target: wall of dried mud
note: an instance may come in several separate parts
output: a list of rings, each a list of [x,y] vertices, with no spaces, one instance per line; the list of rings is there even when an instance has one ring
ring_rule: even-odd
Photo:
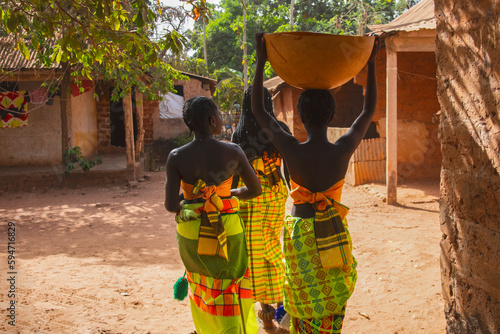
[[[441,190],[441,224],[443,235],[441,246],[442,289],[444,298],[448,333],[500,333],[500,146],[500,26],[498,22],[500,3],[481,0],[471,1],[435,0],[437,24],[436,58],[437,62],[438,96],[441,107],[440,136],[442,153]]]

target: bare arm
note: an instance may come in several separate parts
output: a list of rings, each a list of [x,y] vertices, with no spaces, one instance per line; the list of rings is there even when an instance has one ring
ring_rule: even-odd
[[[245,186],[240,188],[235,189],[231,189],[231,195],[237,197],[242,200],[246,200],[251,199],[258,196],[262,193],[261,185],[257,176],[254,170],[251,166],[248,160],[243,151],[237,145],[236,156],[238,160],[238,173],[241,178],[245,184]]]
[[[177,167],[176,160],[177,157],[175,149],[168,156],[166,164],[166,171],[167,177],[165,189],[165,200],[164,205],[167,211],[174,212],[178,211],[180,198],[179,197],[180,182],[181,178]]]
[[[374,115],[377,101],[377,93],[378,95],[375,68],[375,62],[380,44],[380,40],[379,36],[375,36],[375,41],[371,56],[368,61],[367,77],[367,81],[364,99],[364,104],[362,112],[353,123],[349,131],[337,141],[350,155],[352,155],[364,137]]]
[[[290,177],[287,165],[285,160],[283,158],[283,168],[284,176],[286,183],[288,187],[288,189],[291,189],[290,178]]]
[[[282,154],[294,143],[299,143],[294,137],[283,130],[277,121],[266,112],[264,103],[263,80],[264,67],[267,60],[267,55],[264,38],[264,33],[258,33],[256,36],[257,60],[255,77],[253,82],[252,95],[251,99],[252,111],[257,121],[263,129],[268,135],[271,141]]]

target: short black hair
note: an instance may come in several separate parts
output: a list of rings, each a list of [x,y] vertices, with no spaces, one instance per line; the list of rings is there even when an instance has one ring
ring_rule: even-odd
[[[196,129],[200,130],[206,127],[209,123],[210,118],[214,113],[217,109],[217,105],[210,98],[202,96],[198,96],[187,100],[184,104],[182,112],[183,119],[185,123],[192,132]]]
[[[326,125],[330,123],[335,115],[336,105],[335,99],[329,90],[319,89],[308,89],[301,93],[298,100],[297,106],[302,122],[313,126],[317,126]]]

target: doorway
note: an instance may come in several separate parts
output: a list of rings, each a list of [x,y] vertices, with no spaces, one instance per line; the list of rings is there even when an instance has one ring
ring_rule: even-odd
[[[110,145],[118,147],[126,147],[125,134],[124,114],[123,103],[123,99],[121,99],[117,101],[110,101],[110,136],[111,134]],[[136,108],[136,104],[135,93],[132,89],[131,97],[132,97],[133,122],[134,142],[137,138],[137,131]],[[114,88],[115,87],[110,87],[110,97]]]

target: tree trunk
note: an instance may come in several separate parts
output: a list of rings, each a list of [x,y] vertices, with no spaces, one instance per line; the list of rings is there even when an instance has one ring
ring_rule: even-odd
[[[246,90],[248,86],[248,63],[246,57],[247,57],[246,32],[246,2],[247,1],[243,0],[243,72],[244,90]]]
[[[135,150],[136,160],[139,159],[143,149],[144,135],[145,132],[143,124],[143,109],[144,105],[143,104],[143,94],[138,92],[135,92],[136,103],[137,123],[138,136],[136,142],[136,146]]]
[[[294,11],[294,0],[291,0],[290,13],[290,30],[293,31],[294,31],[294,21],[293,17]]]
[[[71,103],[70,82],[70,72],[69,65],[66,61],[65,63],[61,63],[62,67],[62,78],[60,87],[61,91],[60,102],[61,130],[61,139],[62,159],[63,171],[65,167],[65,154],[67,150],[73,146],[72,125]]]
[[[205,18],[202,18],[203,28],[203,40],[204,56],[204,60],[207,67],[208,68],[207,54],[206,39],[206,27]]]
[[[134,141],[133,118],[133,111],[131,94],[129,93],[123,100],[124,121],[125,125],[125,135],[126,149],[127,169],[135,172],[135,156]],[[133,179],[135,179],[135,175],[133,175]]]

